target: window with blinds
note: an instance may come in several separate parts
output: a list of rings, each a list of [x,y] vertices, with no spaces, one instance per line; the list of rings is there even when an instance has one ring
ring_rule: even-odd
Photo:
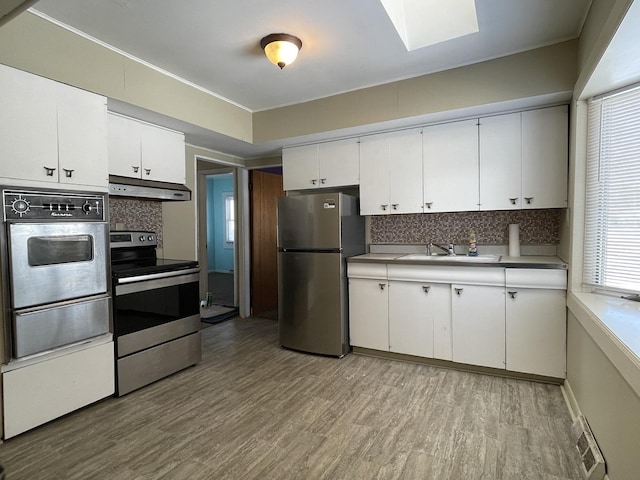
[[[617,292],[640,293],[640,86],[590,101],[588,113],[588,126],[585,245],[584,264],[584,283],[599,290]]]

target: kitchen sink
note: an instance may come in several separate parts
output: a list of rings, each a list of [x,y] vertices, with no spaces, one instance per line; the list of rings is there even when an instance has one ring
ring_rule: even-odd
[[[501,259],[500,255],[490,254],[474,256],[458,255],[455,256],[441,255],[413,254],[409,254],[398,258],[397,260],[407,260],[431,262],[445,262],[468,263],[496,263]]]

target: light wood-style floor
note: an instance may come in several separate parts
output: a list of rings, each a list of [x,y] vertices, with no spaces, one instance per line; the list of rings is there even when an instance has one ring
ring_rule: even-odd
[[[277,323],[270,319],[235,319],[203,329],[203,363],[119,399],[111,398],[8,441],[0,446],[0,463],[6,467],[8,480],[188,479],[192,480],[249,479],[460,479],[559,480],[580,478],[571,444],[569,417],[559,387],[353,355],[338,360],[279,349],[277,338]]]

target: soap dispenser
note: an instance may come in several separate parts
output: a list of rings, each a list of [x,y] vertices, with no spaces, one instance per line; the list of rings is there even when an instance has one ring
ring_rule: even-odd
[[[469,241],[468,256],[477,256],[478,254],[477,252],[476,235],[474,231],[471,231],[469,238]]]

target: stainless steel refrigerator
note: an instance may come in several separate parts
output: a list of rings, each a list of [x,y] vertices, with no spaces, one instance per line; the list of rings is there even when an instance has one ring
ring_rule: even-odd
[[[321,193],[280,198],[278,202],[278,250],[279,302],[279,339],[282,346],[301,351],[341,357],[349,352],[348,295],[345,258],[365,252],[364,218],[359,215],[358,198],[340,193]]]

